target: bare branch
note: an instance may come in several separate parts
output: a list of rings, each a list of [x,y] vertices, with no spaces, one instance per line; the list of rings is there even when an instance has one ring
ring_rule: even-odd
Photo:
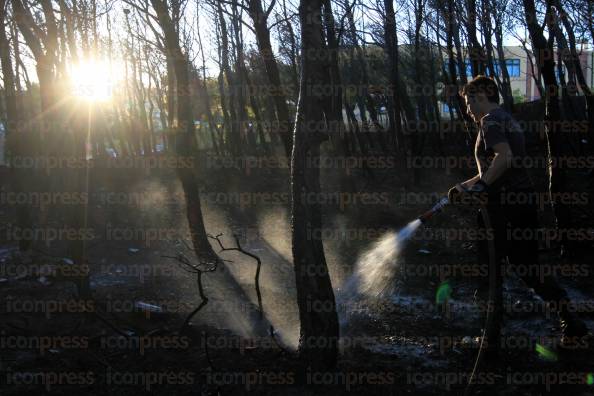
[[[275,4],[276,4],[276,0],[272,0],[269,6],[265,12],[265,17],[268,18],[271,13],[273,9]]]
[[[259,309],[260,313],[260,318],[263,318],[263,307],[261,294],[260,287],[260,278],[259,280],[261,269],[261,259],[256,255],[243,249],[240,243],[238,236],[234,234],[233,237],[237,247],[225,248],[220,238],[223,234],[220,233],[215,236],[207,235],[212,239],[216,240],[221,248],[221,252],[226,251],[237,251],[252,258],[256,260],[257,265],[254,282],[255,282],[255,288],[257,296]]]

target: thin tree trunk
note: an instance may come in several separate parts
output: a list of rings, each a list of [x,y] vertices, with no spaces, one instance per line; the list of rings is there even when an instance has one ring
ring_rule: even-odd
[[[282,5],[283,17],[285,20],[286,28],[288,32],[290,48],[291,76],[291,80],[295,91],[294,100],[297,101],[297,97],[299,89],[299,79],[297,45],[294,30],[288,15],[287,10],[286,4],[286,0],[282,0]]]
[[[565,175],[563,170],[553,164],[553,160],[561,156],[561,139],[559,127],[561,116],[558,96],[559,88],[556,81],[554,68],[553,47],[552,41],[547,41],[538,22],[534,0],[523,0],[524,10],[528,28],[539,71],[543,78],[545,85],[544,93],[546,111],[545,118],[545,132],[547,147],[549,185],[548,187],[555,220],[555,227],[561,229],[569,229],[571,226],[569,208],[560,201],[554,199],[557,194],[565,191]],[[551,1],[547,0],[547,9],[545,20],[550,17]],[[560,238],[560,242],[564,253],[565,238]]]
[[[194,122],[190,95],[179,96],[189,92],[190,84],[187,58],[181,49],[178,34],[171,19],[166,3],[162,0],[150,0],[158,16],[160,26],[163,31],[166,44],[167,56],[170,60],[175,74],[177,98],[177,116],[175,146],[175,153],[183,160],[192,164],[196,149],[196,140],[194,132]],[[220,262],[208,240],[205,228],[200,201],[199,185],[195,176],[193,167],[181,166],[177,168],[186,201],[186,213],[193,246],[198,259],[202,262],[215,263]]]
[[[214,119],[211,107],[211,103],[210,96],[208,90],[206,72],[206,58],[202,42],[202,39],[199,28],[197,28],[197,35],[199,48],[201,56],[202,64],[202,94],[204,98],[209,129],[211,136],[213,147],[217,155],[221,155],[222,153],[219,140],[220,132],[218,127]]]
[[[384,0],[384,4],[386,16],[384,27],[385,50],[388,58],[388,62],[390,73],[389,77],[390,83],[390,92],[388,92],[388,116],[391,129],[391,133],[396,143],[396,147],[400,154],[404,164],[406,152],[406,149],[402,127],[400,94],[406,94],[397,90],[399,70],[398,49],[398,40],[396,32],[396,21],[393,0]]]
[[[594,151],[594,93],[588,85],[584,75],[576,45],[576,39],[571,24],[563,7],[560,1],[555,1],[559,13],[561,21],[567,33],[571,60],[569,63],[573,63],[573,68],[568,64],[568,69],[573,70],[576,76],[580,88],[585,96],[587,108],[588,130],[588,139],[590,148]],[[588,26],[592,27],[592,20]],[[590,1],[590,8],[592,5]]]
[[[328,370],[334,367],[337,359],[339,331],[335,300],[321,239],[309,237],[309,231],[322,229],[321,209],[319,203],[307,201],[307,196],[311,193],[315,194],[320,192],[320,169],[310,164],[316,164],[319,157],[320,143],[328,137],[324,132],[310,125],[321,125],[324,121],[323,111],[325,98],[313,94],[311,87],[328,82],[328,72],[313,53],[327,49],[322,41],[321,0],[302,0],[299,9],[301,25],[302,61],[302,73],[295,131],[291,171],[293,254],[300,324],[299,353],[304,362],[315,371]],[[323,343],[315,342],[323,339]]]
[[[0,60],[3,76],[4,99],[6,112],[5,116],[6,122],[6,142],[8,157],[8,163],[10,167],[10,174],[11,188],[15,194],[19,194],[25,191],[25,182],[28,178],[26,169],[20,169],[12,163],[13,157],[22,157],[25,153],[25,147],[29,143],[24,130],[19,127],[23,124],[17,100],[17,92],[15,89],[15,79],[8,40],[4,24],[5,20],[6,0],[0,0]],[[30,214],[31,208],[25,203],[18,203],[16,206],[16,218],[18,227],[24,230],[31,230],[32,224]],[[19,251],[28,251],[31,247],[31,240],[23,237],[19,241]],[[22,234],[26,235],[30,232],[23,232]],[[16,36],[13,40],[17,40]]]
[[[260,0],[248,0],[249,15],[252,19],[257,41],[258,48],[265,65],[266,74],[270,83],[277,93],[273,98],[279,123],[279,133],[284,145],[287,157],[290,157],[292,148],[292,140],[293,122],[290,117],[285,95],[283,94],[281,81],[277,63],[272,48],[270,37],[270,31],[267,25],[267,21],[268,13],[264,11]]]
[[[477,29],[476,23],[477,19],[477,11],[476,0],[466,0],[467,11],[466,20],[466,25],[468,37],[469,56],[471,63],[473,77],[485,73],[485,55],[481,45],[478,40],[476,35]]]
[[[249,150],[255,150],[255,140],[253,136],[253,130],[248,125],[248,121],[246,97],[247,85],[245,80],[243,71],[245,67],[243,45],[243,37],[241,32],[240,23],[241,16],[238,11],[237,0],[232,0],[232,24],[235,53],[235,78],[236,86],[233,92],[233,96],[236,100],[237,104],[239,127],[239,134],[240,147],[245,147]]]
[[[257,133],[260,141],[260,144],[267,155],[271,154],[270,153],[270,149],[266,140],[263,128],[262,118],[260,112],[260,105],[256,96],[255,95],[256,88],[254,86],[249,76],[246,66],[243,63],[241,64],[243,76],[249,89],[249,95],[250,105],[254,114],[255,121]]]
[[[238,155],[241,149],[240,142],[240,125],[235,102],[238,86],[236,82],[235,76],[230,66],[229,55],[229,43],[227,25],[223,14],[221,2],[217,2],[217,10],[221,35],[221,61],[222,71],[227,81],[228,88],[230,92],[229,99],[227,105],[230,126],[225,130],[229,133],[226,137],[226,142],[229,149],[233,155]],[[225,96],[221,96],[221,101],[225,100]]]

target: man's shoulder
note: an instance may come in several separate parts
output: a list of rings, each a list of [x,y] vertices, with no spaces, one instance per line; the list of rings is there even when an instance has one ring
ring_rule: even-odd
[[[512,115],[502,108],[496,108],[484,116],[481,120],[483,124],[494,123],[508,122],[513,119]]]
[[[481,122],[481,126],[485,132],[490,129],[507,131],[512,132],[523,132],[522,128],[518,122],[513,116],[512,114],[502,108],[498,108],[484,116]]]

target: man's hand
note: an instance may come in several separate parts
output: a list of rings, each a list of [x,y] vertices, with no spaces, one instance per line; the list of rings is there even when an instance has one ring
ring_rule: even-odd
[[[452,204],[456,204],[460,203],[460,200],[462,195],[465,191],[464,187],[459,183],[454,186],[448,191],[448,199]]]
[[[453,204],[473,204],[477,202],[477,199],[481,203],[486,203],[488,196],[488,191],[489,187],[484,181],[479,179],[468,189],[464,188],[462,184],[457,184],[448,191],[448,197],[449,201]]]
[[[481,178],[476,182],[475,182],[471,188],[465,191],[465,192],[474,202],[478,201],[483,204],[487,202],[489,190],[489,186]]]
[[[468,193],[473,194],[478,193],[487,192],[488,186],[483,180],[479,179],[471,188],[467,190]]]

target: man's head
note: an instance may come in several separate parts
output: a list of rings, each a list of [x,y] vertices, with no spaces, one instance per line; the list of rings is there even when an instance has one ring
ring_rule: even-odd
[[[491,110],[499,105],[499,94],[497,86],[493,79],[485,76],[479,75],[465,85],[461,90],[461,94],[465,99],[468,111],[475,121],[478,121]]]

